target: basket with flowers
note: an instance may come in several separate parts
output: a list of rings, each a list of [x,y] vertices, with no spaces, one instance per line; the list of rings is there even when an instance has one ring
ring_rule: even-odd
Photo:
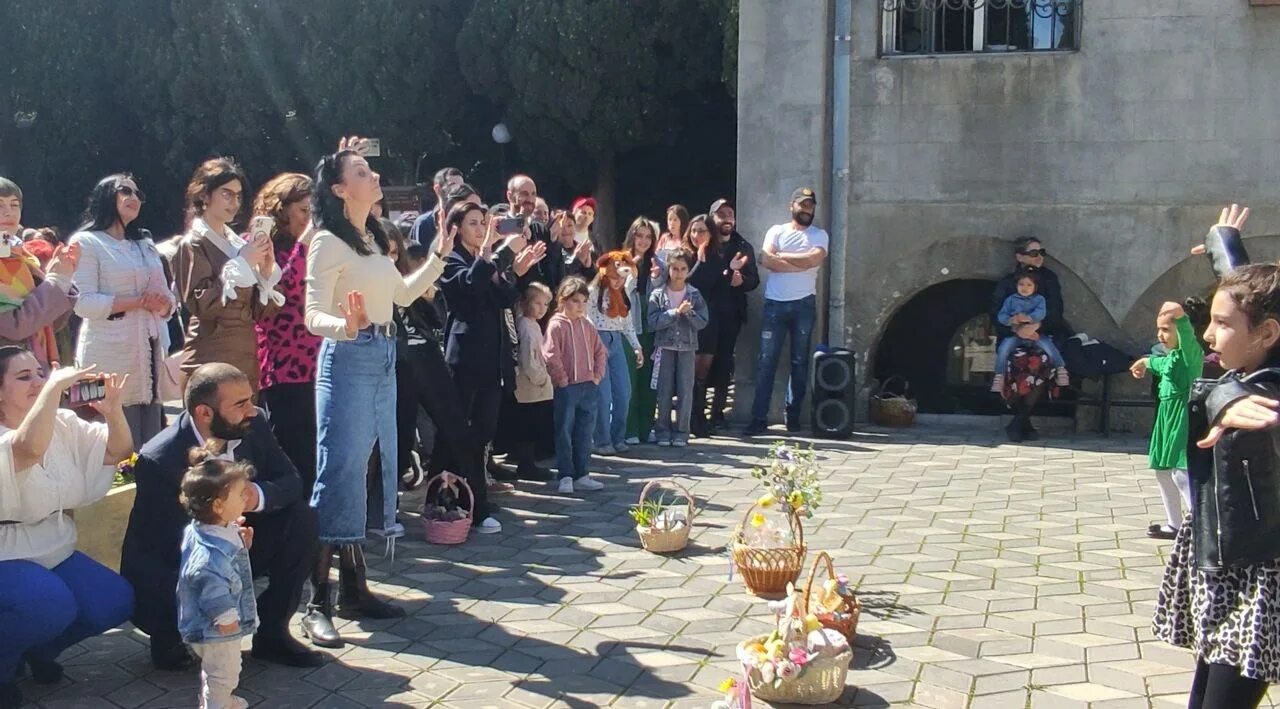
[[[844,692],[852,650],[844,635],[835,630],[824,628],[818,618],[806,612],[806,597],[791,584],[787,584],[787,599],[768,604],[777,616],[777,628],[767,636],[759,636],[740,643],[737,648],[738,659],[742,662],[746,681],[753,697],[767,701],[806,704],[822,704],[836,702]]]
[[[639,501],[628,510],[635,523],[644,550],[656,553],[668,553],[682,550],[687,546],[692,522],[696,512],[693,497],[684,486],[671,479],[649,481],[640,492]],[[661,487],[675,488],[685,500],[685,505],[676,505],[663,495],[654,500],[649,494]]]
[[[816,457],[811,445],[808,449],[777,442],[770,447],[765,465],[752,470],[752,476],[761,482],[766,491],[751,507],[736,531],[732,551],[733,560],[749,592],[758,595],[778,595],[799,576],[806,553],[802,516],[810,518],[821,501]],[[787,522],[785,526],[776,525],[767,512],[777,510],[783,514]]]

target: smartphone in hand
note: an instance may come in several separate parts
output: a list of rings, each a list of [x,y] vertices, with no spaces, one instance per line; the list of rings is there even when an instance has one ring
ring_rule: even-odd
[[[523,233],[525,226],[525,221],[523,217],[519,216],[500,218],[496,226],[496,230],[499,235],[508,236]]]
[[[70,386],[64,395],[71,407],[80,407],[105,398],[106,394],[105,381],[101,378],[95,378],[78,381]]]
[[[249,241],[254,242],[262,238],[269,238],[274,226],[274,220],[271,216],[260,215],[252,218],[249,225]]]

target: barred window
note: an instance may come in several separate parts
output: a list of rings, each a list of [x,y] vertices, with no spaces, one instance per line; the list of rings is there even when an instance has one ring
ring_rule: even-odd
[[[1078,35],[1081,0],[880,0],[882,20],[882,46],[884,55],[1060,51],[1078,49]]]

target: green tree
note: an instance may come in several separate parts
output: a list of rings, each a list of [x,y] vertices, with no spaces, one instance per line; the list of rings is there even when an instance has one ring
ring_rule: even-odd
[[[671,143],[683,128],[698,118],[684,108],[694,94],[717,89],[722,85],[727,42],[736,46],[736,35],[727,38],[726,29],[736,30],[736,3],[725,0],[665,0],[661,2],[600,2],[596,0],[477,0],[458,34],[457,49],[462,71],[475,91],[500,105],[514,138],[513,145],[528,164],[565,177],[570,183],[590,188],[600,205],[596,229],[608,244],[616,241],[615,197],[616,161],[621,152]]]
[[[289,2],[266,0],[225,0],[215,3],[169,0],[161,3],[169,21],[154,23],[148,40],[135,44],[133,64],[156,66],[154,80],[137,87],[142,104],[169,108],[150,117],[150,130],[166,148],[163,160],[173,175],[188,175],[198,161],[212,154],[232,154],[247,168],[255,185],[283,168],[310,172],[316,157],[346,133],[380,137],[385,147],[383,157],[373,159],[391,182],[411,178],[418,153],[446,150],[450,145],[449,127],[458,120],[468,92],[458,80],[451,46],[429,38],[458,24],[465,6],[447,3],[405,3],[388,0]]]

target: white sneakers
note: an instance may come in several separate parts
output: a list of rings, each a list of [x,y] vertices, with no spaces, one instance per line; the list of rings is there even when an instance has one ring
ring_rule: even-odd
[[[405,529],[402,523],[396,522],[385,529],[381,529],[371,528],[367,530],[368,534],[382,538],[393,539],[401,538],[405,536]]]
[[[580,491],[596,491],[604,489],[604,484],[594,479],[589,475],[586,475],[573,481],[575,488]]]
[[[576,491],[597,491],[604,488],[603,483],[593,479],[589,475],[585,475],[576,479],[568,477],[562,477],[559,481],[558,492],[562,494],[571,494]]]
[[[502,527],[501,523],[491,516],[483,520],[480,525],[476,528],[476,532],[482,534],[494,534],[502,532]]]

